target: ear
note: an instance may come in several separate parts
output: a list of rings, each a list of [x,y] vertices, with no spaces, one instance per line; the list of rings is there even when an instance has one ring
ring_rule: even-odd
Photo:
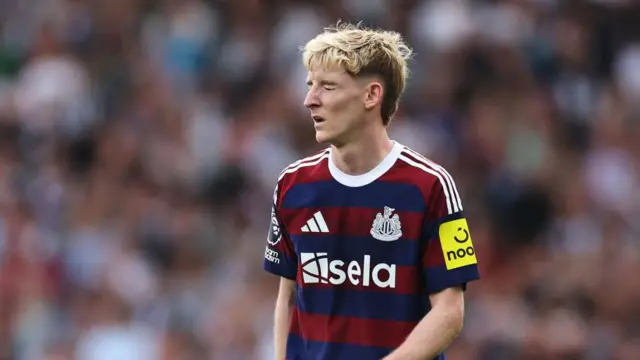
[[[370,110],[376,107],[377,105],[382,103],[384,92],[382,84],[380,81],[370,81],[366,86],[366,91],[364,104],[366,109]]]

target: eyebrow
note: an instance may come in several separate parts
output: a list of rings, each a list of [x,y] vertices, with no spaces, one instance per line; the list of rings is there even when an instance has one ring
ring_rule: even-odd
[[[327,80],[321,80],[320,82],[320,86],[321,85],[337,86],[338,84],[336,82]],[[312,86],[313,85],[313,81],[309,79],[308,78],[307,82],[306,82],[308,86]]]

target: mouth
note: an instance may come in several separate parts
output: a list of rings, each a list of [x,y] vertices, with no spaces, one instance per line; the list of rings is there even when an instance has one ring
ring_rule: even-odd
[[[312,118],[314,122],[315,125],[320,124],[324,122],[325,120],[324,118],[318,115],[312,115]]]

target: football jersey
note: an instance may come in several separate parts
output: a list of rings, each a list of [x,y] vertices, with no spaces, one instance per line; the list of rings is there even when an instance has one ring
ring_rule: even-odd
[[[265,252],[264,268],[268,272],[296,281],[295,302],[287,344],[286,360],[379,360],[399,346],[429,310],[429,295],[450,287],[463,286],[468,282],[479,278],[476,256],[458,192],[451,176],[445,169],[397,142],[380,164],[368,173],[356,176],[343,173],[332,163],[329,149],[291,164],[280,175],[274,193],[271,224]],[[445,359],[443,353],[435,359]]]

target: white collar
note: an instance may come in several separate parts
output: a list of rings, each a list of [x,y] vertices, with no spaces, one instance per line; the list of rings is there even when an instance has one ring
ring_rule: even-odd
[[[361,187],[372,183],[388,171],[394,164],[398,158],[404,146],[395,141],[394,140],[392,149],[380,163],[374,168],[366,173],[358,175],[350,175],[343,172],[336,166],[331,155],[332,151],[330,147],[330,154],[328,163],[329,171],[333,178],[338,182],[348,187]]]

